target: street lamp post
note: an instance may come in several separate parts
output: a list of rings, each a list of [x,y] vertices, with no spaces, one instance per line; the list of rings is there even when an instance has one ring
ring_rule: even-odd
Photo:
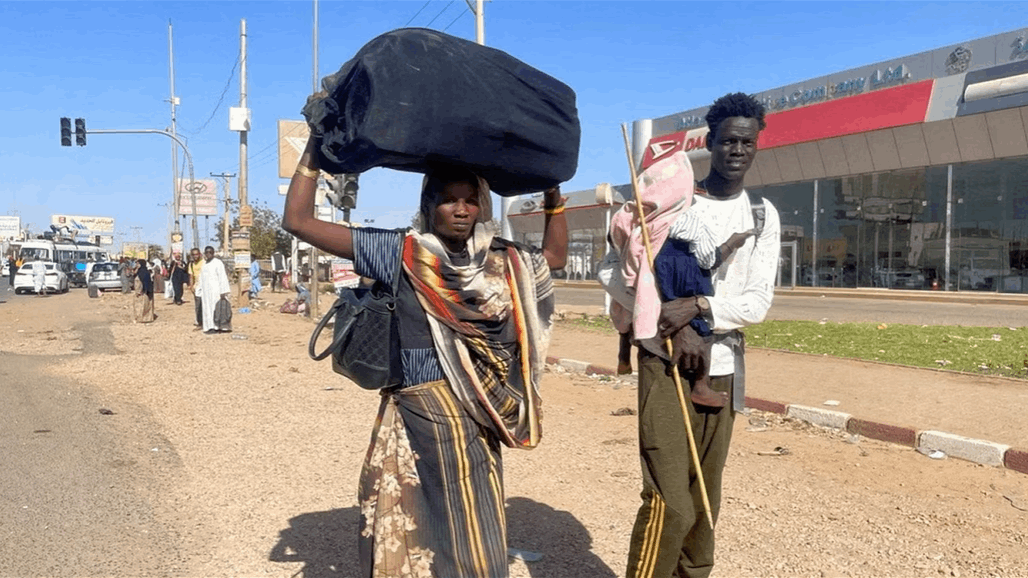
[[[196,216],[196,204],[195,183],[193,161],[190,153],[184,142],[177,136],[166,130],[154,129],[94,129],[87,132],[91,134],[162,134],[172,139],[182,147],[187,160],[189,175],[189,181],[188,189],[191,196],[192,214],[193,220],[192,229],[194,240],[194,246],[200,247],[198,226]],[[176,234],[181,232],[179,216],[176,211],[174,223]],[[176,190],[176,200],[178,196],[178,192]]]

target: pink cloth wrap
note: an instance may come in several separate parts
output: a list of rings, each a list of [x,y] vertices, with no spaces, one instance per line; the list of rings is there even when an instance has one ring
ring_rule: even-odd
[[[634,308],[630,311],[616,302],[612,303],[611,318],[618,331],[624,333],[633,328],[636,340],[656,337],[661,300],[655,281],[652,265],[647,259],[634,198],[625,203],[612,217],[610,231],[614,249],[618,254],[623,278],[627,287],[634,291]],[[647,168],[637,179],[637,189],[642,205],[654,259],[667,237],[669,229],[679,215],[691,205],[695,185],[692,167],[685,152],[679,151]]]

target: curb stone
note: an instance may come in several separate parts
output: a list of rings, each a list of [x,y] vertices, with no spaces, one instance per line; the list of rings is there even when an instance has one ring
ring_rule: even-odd
[[[1007,445],[981,440],[944,432],[929,430],[919,432],[913,428],[888,424],[857,418],[845,413],[806,406],[785,403],[747,396],[745,400],[745,408],[780,414],[821,426],[835,428],[873,439],[920,449],[941,451],[950,456],[980,464],[1005,468],[1028,475],[1028,450],[1013,448]],[[597,375],[617,375],[615,370],[581,361],[547,356],[546,364],[558,365],[569,371]]]
[[[845,413],[806,406],[789,404],[787,407],[786,416],[808,422],[816,425],[844,430],[846,430],[847,423],[851,416]]]
[[[1004,455],[1009,446],[938,431],[922,431],[919,436],[917,449],[932,450],[939,450],[951,456],[980,464],[999,467],[1004,465]]]

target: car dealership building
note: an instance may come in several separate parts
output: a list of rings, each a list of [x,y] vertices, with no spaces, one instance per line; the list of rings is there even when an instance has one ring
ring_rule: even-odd
[[[832,74],[754,94],[767,108],[767,128],[761,133],[757,158],[746,179],[746,188],[768,198],[780,211],[782,226],[781,286],[926,289],[1028,293],[1028,29],[992,36]],[[605,251],[604,239],[611,209],[632,192],[623,185],[573,193],[567,208],[572,243],[568,277],[593,278],[597,263]],[[674,141],[687,151],[699,179],[709,171],[709,153],[705,147],[707,106],[633,124],[633,153],[638,162],[649,148],[650,156]],[[529,196],[514,202],[508,215],[515,239],[538,242],[542,227],[538,198]]]

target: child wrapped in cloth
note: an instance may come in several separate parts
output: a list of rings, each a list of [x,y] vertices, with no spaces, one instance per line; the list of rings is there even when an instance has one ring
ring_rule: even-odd
[[[688,209],[692,203],[695,185],[692,167],[685,153],[679,151],[647,168],[638,178],[638,188],[652,249],[655,253],[652,274],[646,258],[634,200],[628,201],[612,218],[610,231],[611,241],[622,268],[622,275],[628,288],[634,292],[634,309],[630,312],[616,301],[612,302],[611,315],[614,325],[622,335],[633,333],[636,340],[656,337],[661,303],[684,297],[712,295],[711,272],[727,260],[755,231],[746,231],[733,234],[726,242],[718,246],[710,229]],[[689,373],[691,388],[690,397],[695,404],[713,407],[724,407],[728,401],[728,394],[711,390],[709,372],[710,348],[713,333],[707,320],[701,314],[689,323],[708,342],[701,368]]]

